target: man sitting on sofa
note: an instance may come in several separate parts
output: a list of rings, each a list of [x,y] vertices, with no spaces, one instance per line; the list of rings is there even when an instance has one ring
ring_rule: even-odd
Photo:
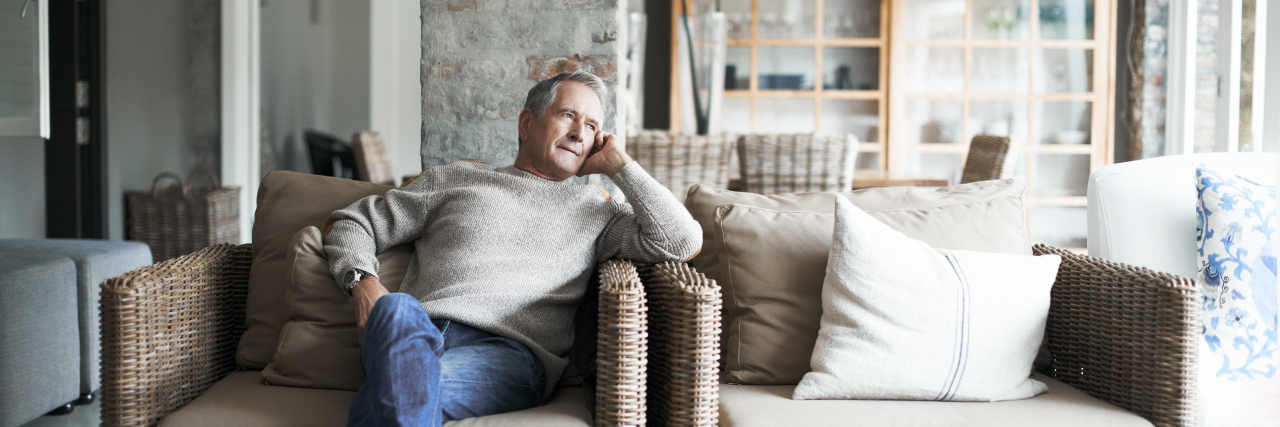
[[[519,146],[514,166],[498,167],[465,161],[430,168],[406,188],[363,199],[333,214],[333,229],[324,239],[332,273],[355,300],[361,336],[361,362],[367,377],[350,406],[348,425],[439,425],[445,421],[506,412],[537,406],[549,395],[568,363],[565,357],[574,336],[572,318],[597,263],[615,256],[647,263],[689,259],[701,248],[701,229],[681,204],[618,146],[614,135],[600,129],[607,91],[599,78],[586,72],[562,73],[531,88],[518,122]],[[377,252],[412,241],[416,250],[399,293],[390,294],[377,278]],[[565,179],[596,173],[608,174],[627,197],[629,204],[613,199],[599,186],[566,184]]]

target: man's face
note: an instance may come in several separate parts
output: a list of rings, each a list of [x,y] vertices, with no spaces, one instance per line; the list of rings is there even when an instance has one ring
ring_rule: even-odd
[[[529,108],[522,111],[519,121],[519,133],[523,142],[519,149],[516,163],[521,169],[550,180],[562,181],[576,174],[593,148],[603,112],[601,103],[595,92],[586,85],[571,81],[564,81],[559,85],[555,99],[540,117],[535,117]]]

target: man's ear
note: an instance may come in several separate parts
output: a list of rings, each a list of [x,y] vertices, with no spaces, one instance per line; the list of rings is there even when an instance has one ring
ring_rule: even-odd
[[[518,120],[518,140],[521,146],[523,141],[527,139],[531,123],[535,117],[531,109],[526,108],[521,111]]]

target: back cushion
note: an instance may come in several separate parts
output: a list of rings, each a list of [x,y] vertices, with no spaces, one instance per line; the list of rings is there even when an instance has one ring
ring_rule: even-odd
[[[292,267],[288,261],[290,244],[295,233],[307,226],[323,227],[333,211],[343,208],[366,196],[384,194],[394,187],[353,180],[287,171],[274,171],[264,177],[259,188],[252,235],[254,258],[250,272],[245,331],[239,343],[236,358],[239,365],[246,368],[261,369],[271,362],[279,341],[281,326],[290,319],[284,296],[290,282]]]
[[[743,384],[797,384],[808,369],[821,318],[821,292],[834,223],[834,193],[800,193],[765,196],[694,186],[685,204],[704,229],[704,249],[689,263],[721,284],[725,299],[722,352],[726,381]],[[910,187],[886,187],[839,193],[878,220],[904,234],[937,248],[1031,255],[1022,197],[1023,185],[1011,179],[973,183],[937,189]]]
[[[355,308],[351,298],[342,291],[330,272],[321,232],[316,227],[307,226],[293,236],[287,259],[292,266],[291,285],[286,293],[285,307],[290,319],[283,325],[274,359],[262,372],[262,380],[275,385],[356,391],[364,380],[360,360]],[[379,281],[391,292],[398,292],[412,254],[412,243],[389,248],[377,256],[379,263]]]

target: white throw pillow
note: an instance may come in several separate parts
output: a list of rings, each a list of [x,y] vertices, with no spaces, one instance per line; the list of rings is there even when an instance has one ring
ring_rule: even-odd
[[[809,372],[794,390],[793,399],[877,399],[966,401],[996,401],[1028,398],[1047,391],[1046,385],[1029,378],[1049,309],[1050,293],[1061,258],[1055,255],[1033,256],[936,249],[885,226],[844,199],[837,197],[833,242],[822,292],[823,314]]]

